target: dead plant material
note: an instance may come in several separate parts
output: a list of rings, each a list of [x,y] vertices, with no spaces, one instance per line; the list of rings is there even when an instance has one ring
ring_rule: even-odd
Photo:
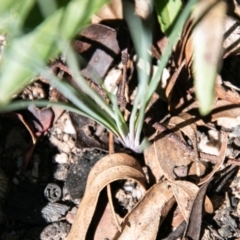
[[[200,183],[198,184],[202,184],[210,180],[215,173],[219,170],[223,163],[225,159],[227,147],[228,139],[228,134],[226,132],[222,132],[221,136],[222,134],[221,141],[222,143],[219,156],[218,158],[218,162],[215,165],[212,171],[208,175],[201,179]]]
[[[89,174],[85,194],[81,202],[79,207],[73,224],[70,232],[66,240],[84,240],[86,236],[89,226],[93,217],[94,213],[97,203],[99,195],[102,189],[112,182],[117,180],[124,179],[132,179],[139,183],[142,188],[142,191],[145,192],[145,177],[141,167],[137,161],[132,157],[126,154],[120,153],[114,153],[116,154],[111,154],[104,157],[96,163]]]
[[[151,240],[155,240],[158,232],[159,227],[168,213],[172,207],[175,201],[171,188],[169,188],[169,184],[166,180],[166,182],[159,182],[152,187],[148,190],[143,198],[135,207],[125,218],[122,225],[123,229],[122,233],[120,233],[114,238],[121,240],[129,239],[136,240],[144,240],[146,239]]]
[[[199,240],[200,238],[201,226],[203,215],[203,205],[206,194],[206,191],[209,184],[211,180],[210,180],[204,184],[199,190],[194,200],[191,211],[188,224],[184,235],[186,237],[193,240]]]
[[[101,138],[95,135],[96,130],[98,125],[97,124],[97,123],[90,119],[86,117],[78,115],[78,114],[71,112],[70,113],[70,118],[74,127],[76,131],[76,141],[75,143],[77,147],[82,148],[93,148],[100,149],[105,151],[109,150],[107,145],[108,141],[107,137],[106,135],[104,139],[104,134],[101,134]]]
[[[109,27],[99,24],[92,24],[82,32],[81,36],[77,39],[73,41],[73,47],[77,53],[81,54],[81,55],[87,62],[87,66],[82,69],[81,72],[86,78],[91,79],[94,83],[94,79],[96,79],[96,75],[101,78],[105,76],[110,66],[114,60],[118,55],[120,51],[119,45],[117,39],[117,32],[113,29]]]
[[[154,142],[155,153],[159,162],[159,164],[165,176],[168,180],[173,181],[177,179],[177,177],[185,177],[188,175],[202,175],[204,172],[204,167],[200,162],[197,170],[195,163],[199,161],[195,151],[189,146],[178,136],[174,133],[167,133],[165,132],[164,136],[158,136]],[[174,168],[185,167],[187,175],[183,176],[177,176],[174,170]],[[159,131],[160,124],[154,124]]]
[[[16,113],[16,114],[18,118],[24,125],[28,131],[32,139],[32,144],[31,142],[28,148],[23,155],[23,169],[25,170],[27,167],[31,158],[37,143],[37,142],[42,135],[51,127],[54,120],[54,114],[51,108],[47,108],[39,109],[32,105],[30,105],[27,110],[24,111],[20,113]]]
[[[178,205],[183,215],[184,219],[188,224],[189,221],[189,217],[191,213],[192,206],[199,190],[199,187],[192,183],[187,181],[175,181],[171,183],[171,187],[175,197]],[[209,198],[206,198],[204,203],[204,207],[205,211],[206,212],[211,214],[213,211],[213,207],[211,202]]]

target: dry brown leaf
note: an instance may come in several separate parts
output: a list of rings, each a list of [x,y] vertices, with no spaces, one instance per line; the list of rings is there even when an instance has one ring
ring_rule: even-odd
[[[216,83],[215,86],[215,90],[214,88],[217,97],[220,99],[228,101],[229,103],[236,104],[240,104],[240,97],[238,92],[230,90],[228,90],[220,84]]]
[[[214,105],[211,112],[206,120],[213,122],[219,119],[220,118],[238,118],[236,117],[240,116],[240,109],[239,104],[234,104],[228,101],[218,99],[214,104]],[[198,102],[194,101],[193,100],[192,96],[191,99],[188,100],[188,105],[181,111],[184,112],[197,112],[199,107],[199,106]],[[197,125],[205,125],[205,123],[201,120],[203,119],[197,119],[196,122]],[[178,106],[181,107],[181,105]]]
[[[143,192],[145,192],[145,177],[141,167],[137,161],[132,157],[126,154],[122,153],[115,153],[104,157],[96,163],[89,174],[87,183],[86,187],[86,191],[78,209],[75,219],[69,234],[66,240],[85,240],[87,232],[95,211],[99,195],[102,189],[110,183],[117,180],[124,179],[132,179],[139,183]]]
[[[202,223],[203,213],[203,204],[205,197],[207,188],[209,184],[211,180],[209,180],[209,182],[205,183],[199,190],[194,201],[192,206],[191,213],[188,224],[186,228],[185,235],[184,237],[187,237],[187,239],[198,240],[200,239],[201,223]]]
[[[193,201],[194,201],[199,190],[199,187],[194,184],[190,182],[184,181],[175,181],[171,183],[172,190],[177,202],[180,209],[186,222],[188,222],[192,207]],[[206,198],[205,201],[204,205],[206,213],[212,213],[213,211],[213,207],[211,202],[209,198]]]
[[[221,141],[222,143],[218,159],[218,161],[215,165],[212,171],[207,175],[203,178],[201,180],[199,184],[200,185],[205,183],[212,178],[213,175],[219,170],[223,163],[225,159],[227,147],[228,141],[228,134],[225,132],[221,132]]]
[[[179,207],[178,205],[173,214],[173,218],[171,223],[172,227],[176,228],[183,222],[185,222],[183,215]]]
[[[186,144],[182,143],[185,147],[184,149],[179,143],[183,141],[180,139],[174,142],[171,139],[174,133],[166,134],[164,136],[158,136],[154,142],[155,153],[162,171],[163,171],[164,175],[168,180],[173,181],[178,177],[185,177],[188,175],[198,175],[200,169],[200,176],[204,171],[203,165],[199,161],[197,156],[193,151],[189,150],[189,148]],[[197,165],[192,163],[199,163],[199,168],[195,167]]]
[[[143,198],[125,218],[122,225],[124,230],[116,236],[115,239],[122,240],[130,239],[133,240],[155,240],[158,232],[159,227],[166,216],[172,207],[175,201],[171,188],[169,188],[169,184],[166,180],[166,182],[159,182],[149,189]]]
[[[122,0],[111,0],[108,4],[104,5],[104,6],[97,14],[93,16],[92,21],[92,23],[98,23],[102,21],[103,20],[108,20],[123,19],[123,11]]]
[[[102,240],[107,238],[108,239],[113,239],[117,232],[118,232],[118,228],[116,226],[115,221],[113,218],[112,211],[109,203],[108,203],[97,225],[96,230],[94,234],[94,240]],[[118,217],[120,218],[119,215]]]
[[[186,113],[182,113],[177,116],[173,116],[170,120],[168,125],[177,127],[191,140],[195,154],[196,154],[196,160],[194,163],[196,166],[196,172],[197,176],[202,176],[205,171],[205,166],[200,162],[199,157],[197,143],[197,129],[196,125],[195,120],[190,114]]]
[[[177,178],[174,172],[174,169],[180,167],[184,167],[188,170],[190,166],[190,164],[196,160],[196,157],[189,155],[182,149],[177,145],[172,143],[166,136],[155,141],[154,142],[155,153],[157,158],[159,162],[159,166],[160,166],[164,174],[164,175],[168,180],[173,181]]]
[[[154,146],[152,143],[148,148],[144,150],[144,160],[145,164],[149,169],[149,178],[150,184],[154,184],[164,175],[162,170],[159,164],[159,162],[156,155]]]
[[[177,69],[174,73],[170,78],[168,82],[165,90],[165,94],[166,98],[168,101],[169,102],[171,102],[171,98],[173,93],[173,89],[178,78],[180,73],[185,65],[187,61],[183,60],[179,67]]]
[[[104,20],[110,20],[123,19],[123,12],[124,4],[122,0],[112,0],[102,8],[97,14],[93,16],[92,21],[92,23],[99,23]],[[139,0],[135,0],[135,14],[143,18],[147,18],[151,11],[151,8],[152,0],[143,0],[145,1]]]
[[[223,117],[234,118],[238,118],[236,117],[240,116],[240,109],[239,104],[233,104],[227,101],[223,100],[218,100],[214,105],[214,106],[213,110],[211,114],[211,121],[215,121],[220,118]]]

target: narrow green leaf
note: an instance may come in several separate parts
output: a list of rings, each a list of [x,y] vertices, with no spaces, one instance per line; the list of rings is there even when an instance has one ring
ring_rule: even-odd
[[[180,0],[155,0],[155,3],[158,20],[160,24],[162,32],[166,34],[167,35],[169,35],[177,17],[180,12],[182,5],[182,1]]]
[[[183,27],[192,10],[193,6],[195,5],[198,0],[189,0],[187,4],[185,6],[178,18],[169,36],[168,40],[168,44],[164,52],[163,53],[161,58],[158,64],[158,68],[156,73],[155,73],[150,81],[149,87],[147,93],[146,101],[149,102],[153,93],[154,93],[158,85],[162,75],[164,69],[171,54],[173,46],[177,42],[179,33]]]
[[[226,12],[226,4],[224,1],[212,0],[202,0],[204,1],[199,1],[193,13],[193,16],[197,22],[198,21],[193,31],[193,46],[194,52],[193,67],[193,71],[195,83],[196,93],[199,103],[199,109],[201,114],[204,115],[208,114],[211,110],[213,102],[214,96],[214,85],[217,73],[219,69],[220,64],[222,60],[222,52],[223,48],[222,44],[223,40],[223,23]]]
[[[1,0],[0,9],[0,23],[1,21],[0,28],[0,34],[6,34],[6,33],[11,37],[20,34],[22,25],[28,13],[31,9],[33,6],[35,1],[33,0],[17,0],[19,1],[11,0]]]
[[[131,112],[130,118],[129,131],[130,131],[129,135],[130,141],[135,142],[139,147],[140,141],[140,137],[144,120],[146,105],[147,101],[143,98],[147,93],[147,88],[149,80],[149,75],[145,72],[144,72],[148,65],[150,61],[150,57],[148,51],[150,49],[150,45],[152,40],[152,28],[151,21],[148,22],[147,26],[143,24],[142,20],[137,16],[134,15],[134,5],[126,1],[124,4],[124,17],[127,22],[134,44],[137,53],[138,59],[142,60],[144,66],[143,67],[144,71],[139,68],[137,72],[138,74],[138,87],[137,94],[134,100],[133,108]],[[138,31],[135,30],[138,29]]]
[[[51,0],[46,2],[47,1],[37,0],[38,5],[41,10],[42,15],[46,18],[46,17],[50,16],[53,12],[57,10],[57,4],[55,0]]]
[[[6,50],[3,59],[0,70],[0,104],[7,104],[10,100],[11,96],[19,91],[27,85],[30,79],[38,73],[36,66],[39,66],[42,61],[45,62],[50,58],[56,56],[59,51],[58,45],[58,41],[62,39],[69,40],[87,23],[94,12],[107,1],[105,0],[94,0],[90,1],[86,0],[71,0],[66,8],[61,8],[48,18],[38,27],[30,33],[20,38],[13,40]]]

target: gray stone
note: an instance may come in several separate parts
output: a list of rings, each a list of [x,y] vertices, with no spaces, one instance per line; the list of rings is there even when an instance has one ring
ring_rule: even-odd
[[[55,222],[60,220],[66,213],[69,209],[71,207],[62,204],[56,203],[48,203],[47,206],[44,207],[41,212],[42,212],[42,217],[48,222]]]

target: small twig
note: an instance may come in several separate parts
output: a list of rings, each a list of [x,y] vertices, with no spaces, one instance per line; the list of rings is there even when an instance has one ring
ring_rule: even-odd
[[[114,152],[114,137],[112,132],[109,132],[109,154],[113,154]]]
[[[237,159],[228,158],[227,161],[227,165],[231,165],[240,166],[240,159],[239,158]]]
[[[115,223],[120,233],[122,231],[121,226],[117,218],[114,208],[112,197],[111,189],[111,185],[109,183],[107,186],[107,193],[108,199],[110,206],[113,216]],[[112,132],[109,132],[109,154],[113,154],[114,152],[114,137]]]

